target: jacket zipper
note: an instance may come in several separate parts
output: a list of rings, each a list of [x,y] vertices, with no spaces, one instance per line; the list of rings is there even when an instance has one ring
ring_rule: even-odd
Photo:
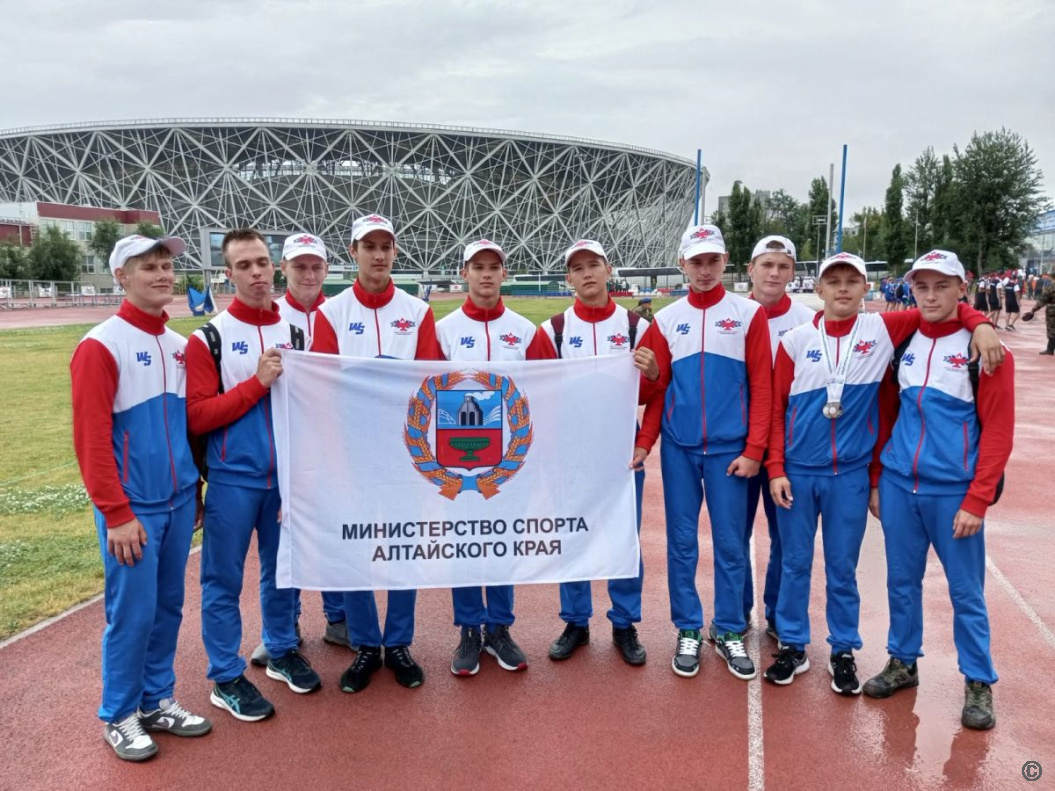
[[[380,357],[382,356],[381,334],[378,314],[378,310],[374,308],[375,327],[377,342],[377,356]]]
[[[919,391],[917,399],[917,410],[920,417],[921,427],[919,440],[913,462],[913,470],[914,484],[913,493],[918,493],[919,486],[918,463],[926,430],[926,426],[921,404],[923,395],[929,381],[929,376],[933,354],[936,344],[936,339],[932,339],[932,345],[928,355],[924,382]]]
[[[491,359],[491,341],[489,331],[489,322],[485,319],[484,324],[486,342],[487,356],[487,360],[490,361]]]
[[[269,442],[269,466],[267,478],[267,489],[272,488],[271,479],[274,466],[274,458],[272,428],[270,412],[268,407],[268,403],[265,399],[263,407],[265,415],[265,422],[267,430]],[[262,327],[258,326],[258,334],[260,341],[261,352],[263,353],[264,349],[264,341],[262,333]],[[376,319],[376,310],[375,312],[375,321]]]
[[[170,464],[170,470],[173,486],[173,495],[178,494],[178,483],[173,455],[171,438],[167,410],[167,360],[160,342],[160,336],[155,336],[162,363],[161,367],[163,382],[162,400],[166,442]],[[170,507],[172,507],[172,502],[170,498]]]
[[[707,323],[706,312],[706,308],[702,308],[701,330],[700,377],[700,389],[702,424],[703,453],[706,455],[708,449],[707,426],[707,420],[705,404],[705,363],[706,329]]]
[[[833,474],[838,475],[837,445],[836,428],[837,418],[830,420],[831,432],[832,463],[833,467]],[[841,349],[841,338],[837,338],[837,343],[836,366],[838,367],[840,363]]]

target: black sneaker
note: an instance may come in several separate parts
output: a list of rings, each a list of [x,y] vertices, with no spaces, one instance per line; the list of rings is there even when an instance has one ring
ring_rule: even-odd
[[[550,646],[548,653],[550,660],[560,661],[570,658],[578,647],[589,643],[590,635],[588,626],[582,627],[568,623],[561,635]]]
[[[480,668],[479,657],[483,647],[483,640],[479,628],[462,626],[461,631],[461,638],[453,656],[451,666],[451,673],[457,676],[471,676],[477,674]]]
[[[318,675],[312,668],[308,660],[295,649],[279,659],[272,659],[267,663],[266,673],[269,678],[285,682],[291,690],[299,694],[305,694],[318,690],[321,686],[321,681]]]
[[[505,670],[514,672],[527,669],[528,663],[525,655],[518,645],[511,636],[508,625],[497,625],[485,628],[483,645],[485,650],[496,659],[499,665]]]
[[[262,720],[274,714],[274,707],[245,676],[242,675],[231,681],[222,683],[216,683],[210,696],[210,701],[213,705],[228,711],[237,719],[248,722],[252,722]]]
[[[407,688],[415,688],[422,685],[425,678],[423,670],[412,657],[409,650],[409,646],[385,647],[384,665],[394,671],[397,682]]]
[[[978,730],[987,730],[993,728],[996,724],[991,685],[978,681],[971,681],[965,685],[965,702],[961,716],[961,723],[968,728]]]
[[[777,661],[765,670],[764,676],[767,680],[779,685],[789,685],[794,681],[794,677],[809,670],[809,661],[804,651],[795,651],[793,647],[780,645],[778,654],[773,655]]]
[[[639,641],[636,627],[632,624],[625,628],[613,627],[612,632],[613,643],[618,647],[624,661],[628,664],[635,666],[643,665],[646,661],[646,651]]]
[[[734,632],[727,632],[722,635],[717,636],[715,640],[715,648],[717,653],[725,659],[729,672],[738,678],[745,680],[751,680],[758,674],[752,661],[748,656],[745,649],[742,636]]]
[[[699,661],[700,647],[702,635],[699,630],[679,630],[676,652],[672,660],[672,668],[674,673],[683,677],[694,677],[699,672]]]
[[[369,685],[371,676],[383,666],[380,646],[361,646],[354,662],[346,670],[339,681],[342,691],[349,693],[355,693],[363,690]]]
[[[838,694],[850,696],[861,694],[862,686],[856,674],[856,666],[853,652],[845,651],[830,655],[829,671],[832,676],[831,688]]]
[[[144,761],[154,756],[158,751],[157,745],[149,735],[144,730],[136,711],[121,721],[105,723],[103,732],[104,738],[120,759],[132,762]]]
[[[149,732],[162,732],[184,737],[196,737],[205,735],[211,731],[212,725],[208,719],[189,712],[173,699],[163,699],[159,704],[159,708],[149,712],[139,712],[139,716],[144,729]]]
[[[877,675],[867,681],[863,687],[864,694],[872,698],[880,699],[889,697],[899,690],[918,686],[919,678],[917,664],[906,665],[894,657],[890,657],[884,669]]]

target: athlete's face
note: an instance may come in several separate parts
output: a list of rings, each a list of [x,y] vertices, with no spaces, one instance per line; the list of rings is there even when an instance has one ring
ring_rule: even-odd
[[[319,256],[311,254],[304,254],[289,260],[284,259],[281,263],[281,270],[287,281],[288,290],[292,297],[301,305],[305,307],[310,307],[318,296],[328,272],[328,263]]]
[[[271,288],[274,280],[275,268],[270,256],[267,245],[262,241],[256,239],[235,240],[227,246],[224,256],[227,263],[226,276],[234,284],[237,298],[247,305],[259,308],[268,308],[271,303]]]
[[[688,259],[680,258],[679,264],[692,290],[698,292],[704,292],[709,291],[721,283],[721,278],[724,271],[728,258],[727,254],[711,253],[703,253]]]
[[[966,293],[966,285],[960,278],[939,272],[926,270],[915,272],[912,282],[912,291],[922,316],[926,321],[934,323],[950,320],[956,316],[959,301]]]
[[[827,269],[817,284],[817,291],[824,302],[824,315],[826,319],[839,320],[849,319],[858,314],[862,300],[868,289],[868,284],[863,275],[850,265],[837,264]]]
[[[377,230],[369,233],[349,247],[350,252],[358,267],[358,279],[365,290],[372,293],[380,293],[386,289],[391,278],[391,271],[397,252],[395,240],[388,232]]]
[[[599,307],[608,303],[607,284],[612,272],[611,267],[603,257],[589,250],[581,250],[573,255],[568,262],[567,269],[567,281],[573,288],[577,296],[584,304]]]
[[[759,256],[749,264],[748,271],[752,285],[752,293],[756,300],[765,305],[770,306],[775,304],[786,294],[786,287],[794,276],[794,261],[787,253],[769,252]]]
[[[126,262],[125,268],[118,270],[115,276],[125,293],[128,300],[138,308],[151,315],[160,315],[166,305],[173,301],[174,270],[171,254],[162,249],[157,249]]]
[[[470,296],[478,306],[486,308],[495,307],[500,296],[500,286],[506,280],[507,270],[499,255],[492,250],[485,250],[476,254],[463,268],[461,274],[468,286]]]

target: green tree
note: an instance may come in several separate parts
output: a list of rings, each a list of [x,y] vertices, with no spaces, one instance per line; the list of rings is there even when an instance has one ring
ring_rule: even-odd
[[[800,203],[783,189],[778,189],[772,193],[767,206],[769,217],[765,224],[763,231],[765,235],[781,235],[796,241],[794,234],[798,231],[797,227],[800,217]]]
[[[998,132],[975,133],[962,153],[954,145],[954,200],[956,224],[961,240],[958,252],[965,263],[980,272],[1015,264],[1015,253],[1022,250],[1039,214],[1047,208],[1048,203],[1040,191],[1043,177],[1034,152],[1020,135],[1003,128]]]
[[[904,181],[901,165],[897,164],[893,169],[891,181],[886,192],[882,239],[888,267],[892,273],[900,273],[904,267],[904,263],[908,250],[905,222],[903,215],[903,199]]]
[[[110,255],[116,243],[121,237],[121,228],[114,218],[96,221],[91,238],[86,245],[98,259],[104,262],[108,261]]]
[[[749,260],[754,245],[762,235],[763,211],[761,204],[740,181],[734,183],[729,202],[729,233],[723,231],[730,260],[737,275],[741,274]]]
[[[726,235],[729,229],[729,218],[718,209],[713,212],[708,220],[709,224],[716,226],[722,231],[723,237]]]
[[[148,221],[144,220],[137,223],[135,232],[140,235],[149,237],[150,238],[161,238],[165,233],[163,228]]]
[[[851,221],[857,228],[857,232],[851,236],[844,232],[843,241],[843,251],[858,255],[868,260],[882,260],[882,248],[881,239],[883,214],[875,207],[866,207],[851,215]]]
[[[32,278],[49,281],[73,281],[79,279],[81,271],[81,264],[84,256],[80,248],[58,227],[49,224],[36,238],[29,252],[30,272]]]
[[[824,256],[828,251],[828,246],[824,236],[824,224],[830,204],[831,208],[831,226],[833,237],[838,225],[838,212],[835,202],[830,196],[827,181],[821,177],[812,179],[807,205],[808,209],[807,219],[808,228],[803,228],[812,247],[817,245],[817,222],[819,217],[821,222],[820,237],[820,251],[813,250],[813,257]]]
[[[955,250],[960,246],[956,240],[955,227],[955,197],[954,170],[951,158],[947,155],[943,155],[940,169],[935,187],[931,213],[931,229],[934,246],[941,249]]]
[[[934,200],[942,175],[942,164],[935,154],[932,147],[928,147],[916,160],[904,179],[904,193],[907,200],[905,218],[913,223],[914,251],[924,252],[935,247],[936,237],[934,226]]]
[[[9,239],[5,239],[0,245],[0,279],[22,280],[30,277],[29,249]]]

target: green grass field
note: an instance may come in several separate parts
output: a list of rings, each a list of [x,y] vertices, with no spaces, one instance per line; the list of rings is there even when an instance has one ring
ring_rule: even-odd
[[[0,382],[4,383],[0,403],[0,640],[100,592],[104,581],[93,519],[73,453],[68,362],[77,343],[89,327],[85,325],[0,331]],[[510,298],[506,304],[537,324],[566,307],[571,299]],[[201,323],[201,319],[174,319],[169,326],[187,336]],[[460,301],[444,300],[432,303],[437,319],[458,308]],[[671,300],[656,299],[654,310]],[[636,302],[628,299],[618,301],[630,307]]]

